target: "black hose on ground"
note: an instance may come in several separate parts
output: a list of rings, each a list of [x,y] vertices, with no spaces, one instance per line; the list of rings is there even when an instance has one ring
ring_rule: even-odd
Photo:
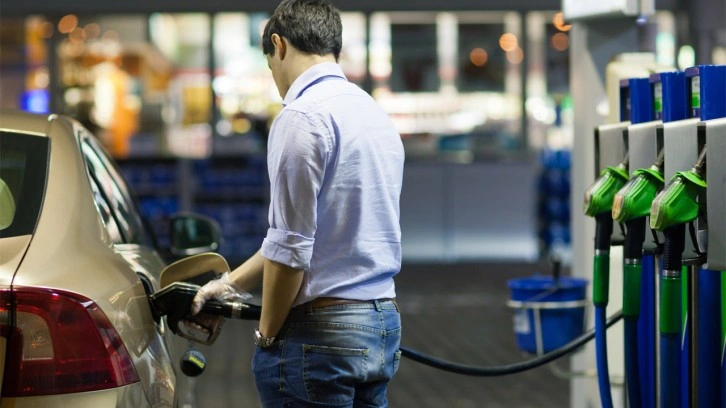
[[[439,369],[450,372],[464,375],[485,377],[490,376],[501,376],[515,374],[544,365],[561,357],[570,353],[576,349],[582,346],[595,337],[595,330],[593,328],[564,346],[532,359],[507,365],[486,367],[466,365],[447,361],[404,347],[400,347],[402,356],[423,364]],[[606,328],[608,328],[619,321],[622,317],[622,312],[619,311],[607,320]]]

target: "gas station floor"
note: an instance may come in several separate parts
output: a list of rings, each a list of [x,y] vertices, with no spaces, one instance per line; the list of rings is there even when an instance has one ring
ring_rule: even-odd
[[[422,264],[404,265],[396,280],[398,304],[401,310],[403,328],[402,345],[443,359],[465,364],[483,366],[505,365],[528,359],[516,346],[511,311],[505,304],[509,297],[507,279],[530,276],[537,272],[548,274],[551,268],[545,264],[502,263],[498,264]],[[500,377],[472,377],[446,372],[403,358],[398,372],[389,386],[389,405],[393,408],[419,407],[424,408],[461,407],[511,408],[542,407],[565,408],[569,406],[570,381],[554,375],[554,371],[566,371],[569,367],[569,357],[556,361],[557,367],[544,366],[518,374]],[[260,407],[250,370],[251,357],[254,350],[252,334],[257,322],[243,321],[228,321],[214,346],[198,348],[206,355],[207,369],[201,376],[189,381],[193,391],[182,401],[185,408],[238,407]],[[252,302],[259,303],[258,297]]]

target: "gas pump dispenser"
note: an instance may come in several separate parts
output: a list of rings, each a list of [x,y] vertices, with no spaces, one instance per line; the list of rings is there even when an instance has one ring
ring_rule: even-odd
[[[720,271],[721,285],[720,291],[721,311],[720,355],[721,367],[721,408],[726,407],[726,362],[723,358],[726,354],[726,276],[723,271],[726,271],[726,165],[722,158],[726,157],[726,118],[705,121],[706,143],[711,156],[719,159],[707,161],[707,175],[708,179],[707,200],[708,204],[706,212],[709,225],[707,234],[708,242],[707,269],[714,271]]]
[[[651,240],[647,240],[646,222],[652,200],[663,184],[662,170],[663,156],[657,154],[656,129],[661,122],[663,107],[663,94],[659,74],[654,74],[658,79],[656,86],[653,79],[643,78],[624,80],[622,86],[628,86],[631,100],[631,122],[624,134],[631,168],[636,169],[627,184],[616,193],[611,213],[614,220],[626,226],[624,246],[623,285],[624,342],[627,394],[630,407],[656,406],[657,361],[656,357],[655,326],[656,263],[654,259],[657,247]]]
[[[658,314],[659,295],[668,282],[659,285],[662,239],[655,235],[646,223],[653,200],[664,183],[663,173],[664,159],[662,140],[658,140],[658,128],[665,122],[685,119],[687,115],[685,77],[683,72],[666,72],[651,75],[649,80],[653,98],[654,121],[628,127],[628,141],[632,167],[636,168],[629,182],[616,195],[613,207],[613,220],[625,223],[628,228],[625,243],[623,314],[627,316],[625,321],[626,339],[626,376],[635,376],[645,373],[642,377],[651,383],[640,385],[643,392],[642,400],[638,400],[631,389],[637,390],[637,382],[628,379],[630,406],[668,406],[670,400],[678,404],[677,381],[670,381],[662,375],[662,367],[672,365],[662,363],[664,355],[680,355],[680,296],[677,299],[677,316],[669,319],[667,311],[662,314]],[[655,341],[656,324],[661,321],[661,342]],[[666,326],[668,330],[663,331],[663,321],[674,321],[675,325]],[[677,294],[680,295],[680,281],[677,280]],[[654,160],[647,168],[648,160]],[[637,327],[633,319],[639,319]],[[640,371],[633,367],[639,364]],[[674,371],[678,378],[681,373]]]
[[[725,116],[724,90],[726,86],[726,66],[698,66],[686,70],[687,91],[692,119],[664,124],[662,128],[665,152],[666,175],[673,174],[671,181],[653,202],[650,214],[652,228],[665,233],[663,269],[663,280],[680,278],[684,266],[687,266],[686,287],[682,296],[688,298],[684,321],[685,331],[681,359],[683,366],[681,406],[717,407],[720,394],[720,372],[719,365],[721,348],[719,342],[720,274],[700,267],[707,263],[707,188],[706,132],[708,121]],[[665,312],[676,308],[677,301],[667,294],[674,291],[664,291],[661,300],[661,310]],[[664,380],[675,376],[664,367]],[[714,248],[714,255],[718,257],[724,248]],[[665,356],[664,362],[676,360],[671,356]],[[663,400],[664,404],[673,402]]]
[[[585,215],[595,218],[596,230],[593,266],[593,303],[595,307],[595,319],[596,363],[601,404],[602,408],[612,408],[612,403],[607,356],[606,317],[606,310],[609,300],[610,250],[612,243],[621,244],[623,240],[622,230],[613,228],[612,207],[615,194],[628,180],[628,160],[624,138],[624,132],[630,124],[631,108],[631,94],[626,82],[620,89],[620,122],[601,126],[595,129],[595,157],[596,173],[602,168],[599,178],[586,190],[583,207]]]
[[[706,259],[698,273],[694,318],[696,354],[697,359],[696,372],[698,402],[700,407],[718,407],[721,393],[720,362],[722,358],[720,314],[722,297],[721,288],[721,271],[725,270],[723,260],[726,247],[720,239],[723,235],[724,223],[724,201],[718,201],[719,192],[723,189],[726,180],[723,176],[724,156],[723,143],[717,132],[719,118],[726,118],[726,66],[694,66],[686,70],[686,75],[691,77],[691,103],[692,113],[699,116],[702,121],[698,127],[699,142],[705,143],[702,149],[704,157],[707,149],[712,160],[706,160],[705,178],[708,188],[698,196],[700,212],[694,226],[698,243],[699,255],[706,254]],[[708,197],[713,184],[715,197]],[[709,203],[715,206],[709,213]],[[714,142],[713,150],[709,143],[709,139]],[[708,173],[709,169],[713,170],[713,174]]]
[[[707,175],[708,179],[707,200],[709,204],[706,210],[709,226],[707,234],[708,242],[707,268],[712,271],[721,271],[721,287],[720,291],[721,309],[721,331],[720,335],[721,341],[720,346],[721,354],[720,358],[721,364],[721,408],[726,407],[726,362],[724,358],[726,354],[726,276],[723,271],[726,271],[726,164],[721,159],[707,161]],[[726,158],[726,118],[705,121],[703,125],[706,133],[706,144],[712,157],[719,158]]]

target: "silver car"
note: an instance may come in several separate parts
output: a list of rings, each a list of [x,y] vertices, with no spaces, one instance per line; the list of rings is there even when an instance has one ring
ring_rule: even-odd
[[[72,119],[57,115],[38,115],[0,110],[0,381],[2,388],[0,407],[175,407],[181,395],[176,382],[181,377],[176,366],[185,344],[166,327],[165,319],[152,311],[148,296],[159,290],[159,276],[166,264],[159,254],[153,237],[140,214],[132,194],[116,166],[94,136]],[[197,245],[198,252],[214,249],[217,237],[189,237],[180,232],[171,239]],[[186,249],[185,254],[194,254],[195,250]]]

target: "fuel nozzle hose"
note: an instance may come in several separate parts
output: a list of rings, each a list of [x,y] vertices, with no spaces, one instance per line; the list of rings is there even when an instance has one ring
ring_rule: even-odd
[[[681,322],[683,254],[685,247],[685,236],[686,226],[697,218],[701,210],[697,197],[707,186],[705,179],[706,147],[704,147],[692,169],[688,171],[677,172],[666,187],[658,195],[653,202],[650,213],[651,228],[663,232],[665,237],[663,259],[664,264],[660,280],[661,284],[660,317],[659,329],[661,337],[661,399],[664,407],[676,407],[681,398],[680,353]]]
[[[610,262],[609,254],[613,225],[613,221],[610,213],[604,213],[596,216],[596,228],[593,282],[593,301],[595,308],[595,333],[596,363],[598,375],[598,383],[602,408],[612,408],[612,398],[611,394],[607,353],[606,316],[606,308],[609,301],[609,284]]]
[[[625,366],[627,393],[630,408],[636,408],[644,406],[640,380],[639,347],[639,322],[641,303],[641,292],[643,269],[642,261],[643,244],[645,237],[646,218],[639,217],[626,222],[626,233],[624,246],[623,285],[624,346],[625,356]]]
[[[627,155],[622,162],[616,166],[609,166],[602,171],[600,177],[586,190],[583,206],[585,215],[594,217],[596,222],[595,251],[593,262],[593,301],[595,308],[595,322],[596,360],[598,375],[598,383],[602,408],[613,408],[607,359],[606,312],[609,294],[610,250],[613,227],[612,209],[615,195],[628,182],[628,169],[629,159]]]
[[[644,258],[643,247],[646,234],[646,222],[653,200],[664,183],[662,172],[664,160],[664,152],[662,148],[656,160],[650,167],[636,170],[628,182],[615,195],[612,210],[612,219],[626,225],[626,231],[624,243],[623,290],[624,341],[627,394],[630,407],[635,408],[649,405],[646,388],[642,387],[646,382],[641,381],[640,360],[643,356],[641,340],[647,336],[647,330],[641,334],[644,324],[640,321],[641,305],[641,290],[644,277],[644,263],[651,261],[650,257]]]
[[[659,326],[661,346],[661,400],[664,407],[676,407],[680,405],[681,397],[681,360],[681,324],[682,286],[682,256],[685,246],[685,224],[678,224],[664,229],[665,239],[663,257],[664,266],[660,279],[661,292],[660,301],[660,319]]]

